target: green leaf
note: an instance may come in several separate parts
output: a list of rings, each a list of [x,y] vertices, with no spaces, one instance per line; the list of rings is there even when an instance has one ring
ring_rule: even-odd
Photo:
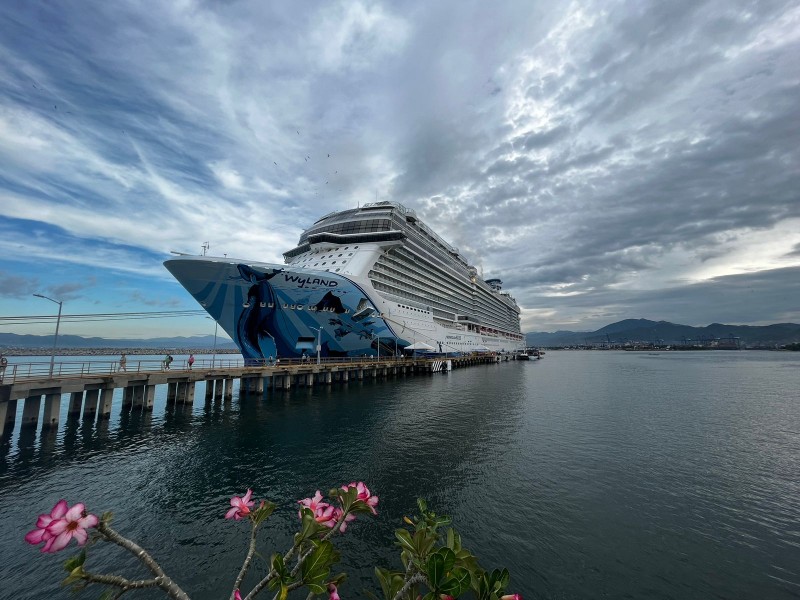
[[[85,563],[86,557],[86,551],[84,550],[78,554],[72,557],[65,561],[64,565],[64,569],[68,572],[74,571],[77,567],[81,567]]]
[[[257,508],[251,512],[251,518],[255,525],[259,525],[271,515],[277,506],[275,503],[265,501],[264,503]]]
[[[444,568],[444,557],[440,554],[436,553],[429,557],[426,566],[426,573],[429,581],[432,586],[437,589],[439,582],[443,579],[445,571]]]
[[[305,507],[301,511],[302,522],[301,525],[301,531],[295,535],[295,542],[298,543],[311,538],[323,531],[328,531],[329,528],[317,522],[314,517],[314,513],[309,508]]]
[[[456,598],[468,590],[470,586],[471,578],[469,571],[462,567],[457,567],[450,572],[448,578],[439,585],[439,591],[444,594],[450,595]]]
[[[62,585],[65,586],[78,582],[83,581],[85,573],[82,566],[76,566],[70,573],[62,582]]]
[[[323,594],[327,591],[327,587],[325,585],[314,583],[306,583],[307,586],[311,592],[318,595]]]
[[[418,498],[417,501],[420,512],[420,513],[424,515],[427,511],[427,505],[426,501],[422,498]]]
[[[282,584],[290,579],[290,572],[284,563],[283,557],[280,553],[276,553],[271,556],[270,564],[271,569],[275,571],[276,577],[270,581],[270,589],[277,589],[278,584]]]
[[[398,529],[394,531],[396,537],[400,543],[399,545],[405,550],[412,553],[412,554],[416,552],[416,548],[414,543],[410,534],[407,530],[403,529]]]
[[[279,600],[286,600],[289,591],[288,586],[282,583],[280,589]]]
[[[415,551],[420,558],[426,558],[430,550],[436,542],[437,538],[436,534],[423,529],[415,533],[413,540]]]
[[[315,547],[303,563],[301,568],[302,576],[302,581],[310,587],[314,585],[322,586],[327,580],[331,565],[338,560],[338,555],[335,551],[332,543],[327,540],[323,542],[312,541]],[[314,592],[317,593],[322,593],[326,590],[323,588],[322,592]]]
[[[438,590],[441,583],[452,569],[455,562],[455,554],[450,548],[441,548],[429,557],[427,562],[426,569],[428,580],[435,590]]]
[[[386,600],[392,600],[403,586],[404,584],[404,574],[401,572],[393,572],[376,566],[375,572]]]
[[[343,513],[347,514],[350,512],[353,505],[356,500],[358,493],[357,487],[350,487],[346,490],[338,490],[338,496],[342,506]]]

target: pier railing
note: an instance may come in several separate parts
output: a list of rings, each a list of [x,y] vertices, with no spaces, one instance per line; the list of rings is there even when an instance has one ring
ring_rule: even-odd
[[[145,373],[169,371],[180,371],[255,367],[267,367],[297,365],[316,365],[316,356],[305,359],[281,359],[271,361],[267,359],[250,359],[210,358],[196,359],[190,368],[187,359],[175,360],[167,366],[163,359],[146,358],[141,360],[129,356],[123,368],[118,360],[110,361],[95,360],[89,361],[56,361],[53,366],[52,378],[107,375],[122,373]],[[9,384],[31,379],[51,378],[50,366],[49,362],[32,362],[8,364],[0,383]],[[413,359],[400,356],[388,356],[382,357],[369,356],[365,357],[325,357],[320,359],[320,364],[341,364],[371,362],[388,364],[402,362]]]

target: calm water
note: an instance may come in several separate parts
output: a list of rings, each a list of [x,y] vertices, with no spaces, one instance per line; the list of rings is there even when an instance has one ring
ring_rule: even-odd
[[[248,488],[281,504],[262,546],[265,554],[286,547],[297,521],[295,500],[350,480],[363,480],[381,497],[378,518],[359,520],[340,540],[350,578],[342,589],[342,598],[364,597],[363,588],[379,589],[371,574],[373,565],[400,566],[390,540],[403,515],[414,511],[416,496],[424,496],[439,513],[451,514],[466,543],[486,567],[509,566],[513,589],[529,598],[799,598],[800,587],[800,353],[717,352],[697,353],[549,352],[543,361],[475,367],[442,375],[291,391],[259,400],[204,406],[200,387],[194,409],[169,413],[161,396],[151,416],[119,419],[98,426],[63,426],[56,437],[27,436],[0,454],[0,596],[7,598],[69,597],[58,585],[60,560],[41,554],[21,541],[36,517],[63,496],[70,502],[85,501],[92,512],[114,509],[117,528],[145,545],[196,600],[225,598],[245,550],[246,526],[222,520],[229,497]],[[130,561],[104,549],[89,558],[102,571],[115,564],[130,570]]]

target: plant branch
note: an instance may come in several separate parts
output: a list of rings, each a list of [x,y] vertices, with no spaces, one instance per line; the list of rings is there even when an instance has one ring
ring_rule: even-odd
[[[234,600],[235,591],[239,589],[242,581],[248,570],[256,549],[256,539],[258,524],[253,523],[252,527],[250,543],[249,544],[248,552],[240,571],[236,579],[231,593],[230,600]]]
[[[189,596],[167,575],[160,566],[144,549],[134,542],[124,537],[113,529],[104,521],[100,521],[96,529],[105,539],[118,545],[130,552],[140,560],[156,577],[157,586],[166,592],[168,596],[176,600],[190,600]]]
[[[414,585],[418,583],[424,583],[430,587],[424,574],[418,573],[413,576],[406,579],[403,586],[397,593],[392,600],[401,600],[404,594]]]
[[[271,569],[269,573],[248,593],[244,600],[252,600],[276,575],[275,569]],[[305,560],[313,550],[313,547],[300,556],[296,565],[289,575],[294,577],[302,565]],[[320,541],[328,540],[332,535],[338,531],[346,516],[343,514],[333,527]],[[283,558],[285,565],[301,545],[296,542],[286,553]]]
[[[159,582],[155,579],[129,580],[121,576],[116,575],[96,574],[84,572],[83,578],[92,583],[99,583],[105,585],[113,586],[121,588],[121,594],[132,589],[141,589],[159,586]]]

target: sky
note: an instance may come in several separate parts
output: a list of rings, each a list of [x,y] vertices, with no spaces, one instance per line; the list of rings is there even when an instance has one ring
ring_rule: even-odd
[[[161,265],[171,250],[215,255],[282,263],[282,253],[295,246],[302,231],[322,215],[377,200],[401,201],[488,277],[500,277],[522,308],[522,331],[593,330],[623,318],[646,318],[692,325],[800,322],[800,3],[793,1],[694,0],[565,2],[513,1],[278,2],[261,0],[87,1],[77,3],[7,0],[0,9],[0,316],[53,315],[59,308],[34,292],[62,301],[64,314],[172,311],[200,308]],[[213,321],[199,317],[63,323],[61,332],[115,338],[213,334]],[[52,324],[0,325],[0,332],[49,334]]]

